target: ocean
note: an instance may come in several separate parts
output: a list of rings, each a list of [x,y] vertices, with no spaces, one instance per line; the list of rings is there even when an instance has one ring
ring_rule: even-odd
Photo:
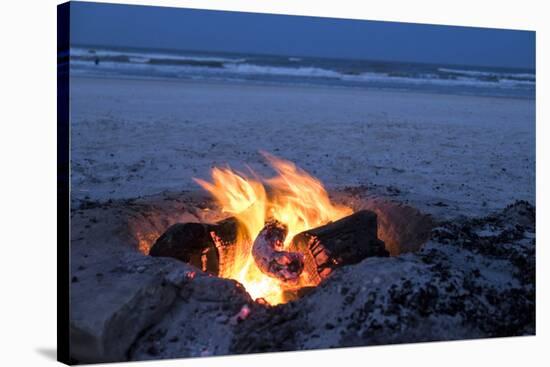
[[[536,76],[535,69],[526,69],[385,61],[323,58],[314,57],[267,55],[215,52],[163,50],[92,46],[73,46],[70,50],[70,75],[115,78],[151,78],[193,80],[205,80],[265,84],[321,85],[326,86],[354,88],[366,88],[489,96],[535,99]]]

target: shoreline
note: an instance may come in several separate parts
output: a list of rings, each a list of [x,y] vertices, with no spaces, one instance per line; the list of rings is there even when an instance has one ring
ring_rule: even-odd
[[[446,96],[505,99],[520,100],[530,100],[535,101],[536,97],[522,96],[481,94],[463,93],[447,91],[440,91],[420,90],[391,87],[357,86],[304,83],[297,84],[278,82],[269,82],[261,80],[235,80],[196,79],[177,78],[167,77],[152,77],[124,76],[120,75],[116,76],[92,75],[72,75],[70,80],[77,79],[107,80],[120,81],[143,81],[175,83],[205,85],[203,84],[220,85],[233,85],[237,86],[294,88],[298,88],[346,90],[362,92],[401,93],[405,94],[410,93],[421,95],[431,96],[435,95]]]

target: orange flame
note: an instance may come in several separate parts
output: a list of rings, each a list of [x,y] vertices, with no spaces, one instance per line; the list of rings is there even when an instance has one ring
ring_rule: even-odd
[[[199,179],[194,180],[212,194],[224,212],[236,217],[239,223],[237,237],[236,250],[224,255],[232,258],[220,259],[220,276],[237,280],[244,286],[253,298],[263,298],[272,305],[286,302],[284,291],[290,289],[288,285],[261,272],[256,265],[251,252],[253,241],[264,226],[267,219],[273,218],[287,225],[288,233],[284,244],[287,249],[293,237],[300,232],[337,220],[353,212],[350,208],[332,204],[326,191],[321,182],[290,162],[263,152],[264,156],[277,173],[275,177],[263,180],[254,174],[255,178],[251,178],[240,172],[227,168],[212,168],[212,183]],[[308,275],[303,272],[298,283],[293,285],[293,290],[306,286],[316,285]],[[269,196],[262,180],[266,183],[269,189]]]

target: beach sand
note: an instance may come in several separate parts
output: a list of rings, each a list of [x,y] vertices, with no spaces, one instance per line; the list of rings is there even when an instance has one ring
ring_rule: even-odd
[[[71,354],[79,362],[104,362],[217,355],[517,335],[532,335],[535,331],[535,208],[523,202],[502,209],[516,200],[535,202],[535,101],[528,100],[323,87],[260,85],[202,82],[73,78],[71,85],[71,182]],[[378,212],[378,233],[393,257],[370,257],[353,266],[341,267],[304,299],[269,309],[257,302],[232,280],[209,276],[173,258],[146,256],[152,244],[170,225],[180,222],[214,222],[226,216],[191,178],[209,178],[211,167],[227,165],[246,171],[246,164],[264,176],[274,173],[258,151],[263,150],[292,161],[324,182],[334,200],[357,210],[367,208]],[[245,322],[234,321],[246,305],[252,316]],[[482,219],[472,218],[500,210],[499,214]]]
[[[192,177],[209,179],[211,167],[227,165],[242,170],[249,166],[261,174],[269,176],[273,173],[259,152],[263,150],[292,161],[321,180],[330,190],[359,185],[375,194],[394,197],[427,212],[443,217],[485,215],[516,200],[526,200],[535,204],[535,100],[419,93],[407,91],[390,91],[311,86],[258,85],[226,82],[100,79],[73,77],[71,81],[71,151],[72,199],[106,200],[156,194],[163,191],[201,190]]]

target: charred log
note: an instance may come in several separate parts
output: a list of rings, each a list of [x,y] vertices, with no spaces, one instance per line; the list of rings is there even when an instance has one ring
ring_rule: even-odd
[[[156,257],[169,257],[177,259],[190,264],[204,271],[217,275],[219,272],[219,247],[229,246],[236,242],[237,230],[237,222],[235,218],[229,218],[215,224],[193,223],[178,223],[173,225],[166,230],[162,236],[158,238],[151,248],[149,255]]]
[[[252,254],[256,264],[263,273],[269,276],[274,277],[284,282],[293,282],[297,281],[304,268],[303,257],[302,253],[284,251],[284,242],[288,231],[285,225],[276,221],[271,221],[266,224],[255,240],[252,249]]]
[[[291,248],[306,255],[305,263],[308,273],[312,273],[312,267],[321,279],[325,279],[336,267],[355,264],[366,258],[375,256],[384,257],[390,256],[383,243],[377,236],[377,217],[374,212],[363,210],[339,220],[298,234],[293,238]]]
[[[371,211],[363,210],[329,224],[302,232],[294,237],[288,250],[283,251],[283,243],[287,233],[286,226],[277,222],[269,222],[255,240],[252,249],[252,255],[261,272],[290,284],[301,278],[305,284],[317,284],[339,266],[355,264],[368,257],[389,255],[384,245],[377,237],[377,215]],[[218,276],[223,259],[232,259],[237,237],[237,219],[229,218],[214,224],[192,223],[176,224],[168,228],[164,234],[155,242],[150,251],[150,256],[163,257],[172,257],[195,266],[200,269]]]

